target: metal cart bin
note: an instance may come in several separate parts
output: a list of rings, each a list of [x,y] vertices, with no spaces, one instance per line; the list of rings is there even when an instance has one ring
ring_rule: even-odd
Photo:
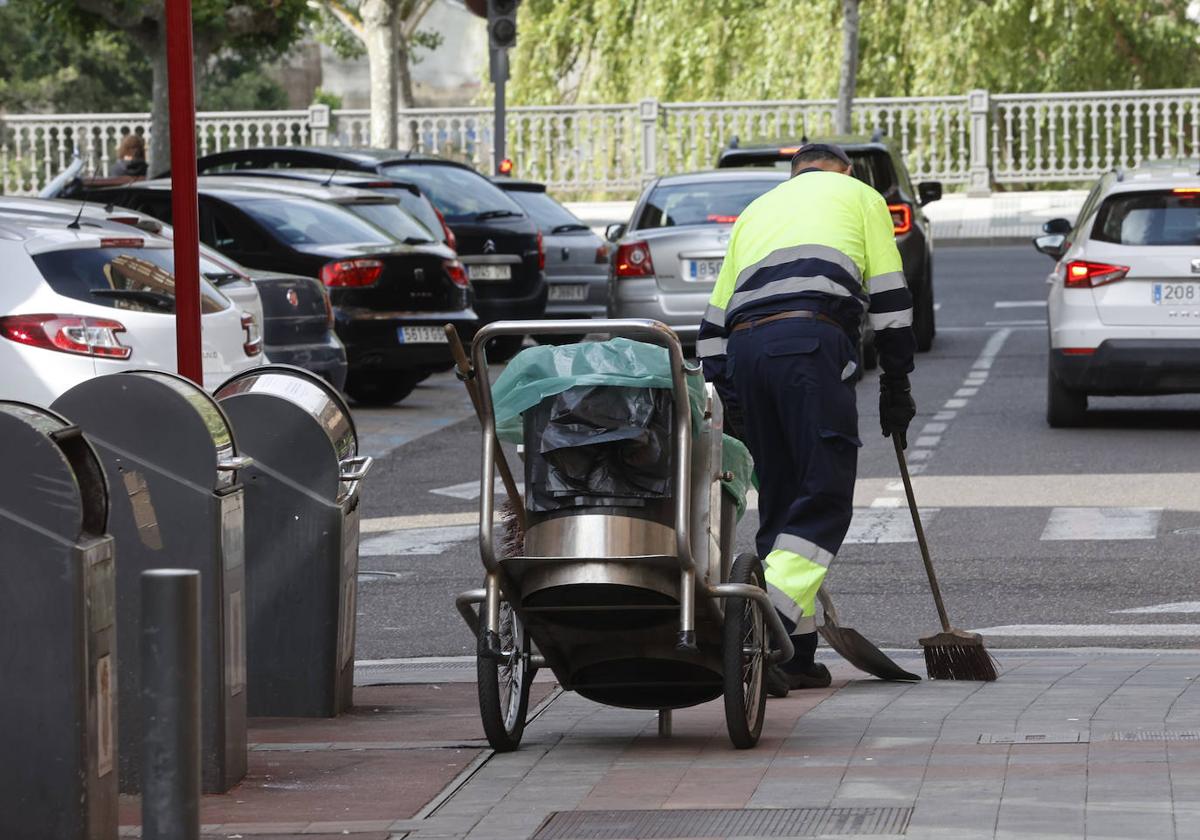
[[[251,715],[328,717],[341,713],[352,706],[358,559],[360,486],[373,460],[357,454],[357,436],[351,413],[339,394],[323,380],[299,368],[276,365],[252,369],[230,379],[217,390],[216,398],[231,421],[240,446],[255,462],[241,473],[245,489],[246,521],[247,660],[248,708]]]
[[[115,643],[113,538],[106,534],[108,497],[104,473],[95,452],[77,427],[50,411],[19,403],[0,402],[0,445],[7,478],[0,490],[0,655],[5,686],[0,695],[0,835],[6,838],[60,838],[64,840],[114,840],[117,836],[117,775],[115,771]]]
[[[237,471],[250,463],[238,454],[231,425],[214,399],[204,390],[176,374],[154,371],[133,371],[97,377],[81,383],[60,396],[52,407],[81,427],[100,455],[112,492],[109,527],[117,545],[117,618],[121,631],[118,642],[119,768],[122,792],[140,790],[140,574],[147,569],[164,567],[193,568],[201,573],[202,781],[204,792],[225,792],[243,778],[247,768],[243,495]]]

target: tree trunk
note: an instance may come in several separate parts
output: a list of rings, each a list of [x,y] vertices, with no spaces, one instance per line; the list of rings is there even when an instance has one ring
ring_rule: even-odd
[[[856,92],[858,65],[859,27],[859,0],[843,0],[843,45],[835,119],[835,131],[839,134],[849,134],[851,130],[851,109]]]
[[[396,40],[397,66],[397,87],[400,111],[406,111],[415,107],[415,98],[413,86],[411,63],[411,46],[401,34]],[[406,114],[401,118],[398,134],[399,148],[414,149],[416,145],[416,123]]]
[[[168,78],[165,36],[159,24],[152,27],[148,26],[131,32],[134,41],[149,58],[152,74],[150,124],[147,151],[148,173],[152,178],[170,169],[170,143]]]
[[[361,11],[370,76],[370,98],[371,146],[383,148],[395,148],[397,139],[397,51],[396,46],[397,26],[395,0],[364,0]]]

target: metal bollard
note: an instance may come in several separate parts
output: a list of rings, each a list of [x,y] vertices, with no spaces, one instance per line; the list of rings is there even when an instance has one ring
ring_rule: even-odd
[[[141,574],[141,685],[143,750],[142,755],[142,840],[198,840],[200,828],[199,806],[201,781],[200,579],[199,571],[185,569],[151,569]]]

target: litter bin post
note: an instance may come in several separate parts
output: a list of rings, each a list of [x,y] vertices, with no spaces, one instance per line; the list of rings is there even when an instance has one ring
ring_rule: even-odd
[[[0,401],[0,453],[7,478],[0,486],[0,662],[3,666],[0,717],[0,837],[69,840],[115,840],[117,833],[115,610],[113,539],[106,534],[108,497],[104,474],[94,450],[76,427],[57,414],[29,405]]]
[[[372,460],[357,455],[357,436],[350,411],[336,390],[309,372],[289,366],[273,365],[249,370],[226,381],[215,396],[231,422],[241,448],[254,462],[243,473],[246,509],[247,675],[249,714],[265,716],[333,716],[349,709],[352,703],[358,560],[360,487]]]
[[[244,777],[247,764],[245,674],[243,493],[237,472],[245,465],[227,418],[209,394],[183,377],[159,371],[132,371],[96,377],[78,384],[55,400],[54,408],[83,429],[98,452],[113,493],[109,527],[121,553],[116,572],[118,635],[119,739],[119,779],[122,792],[139,792],[141,744],[139,643],[141,623],[141,572],[154,568],[181,567],[200,571],[200,594],[202,785],[205,793],[225,792]]]
[[[200,719],[200,574],[193,569],[156,569],[141,573],[142,624],[141,629],[141,704],[143,721],[142,780],[142,840],[198,840],[200,827],[201,748]]]

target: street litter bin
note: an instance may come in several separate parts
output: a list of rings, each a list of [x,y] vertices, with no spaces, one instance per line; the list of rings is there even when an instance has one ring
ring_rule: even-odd
[[[225,792],[244,777],[247,767],[243,513],[244,498],[237,472],[250,461],[239,455],[232,429],[216,401],[204,390],[176,374],[155,371],[133,371],[95,377],[73,387],[54,402],[53,408],[81,427],[100,455],[111,492],[109,526],[117,551],[118,689],[118,748],[121,791],[140,790],[141,722],[139,651],[141,604],[140,574],[147,569],[168,567],[196,569],[201,575],[202,783],[204,792]]]
[[[318,376],[291,366],[273,365],[248,370],[223,383],[215,395],[233,426],[240,447],[254,462],[242,472],[246,509],[247,672],[249,715],[333,717],[352,706],[358,559],[360,482],[371,466],[371,458],[357,455],[357,434],[350,411],[338,392]]]
[[[117,776],[114,766],[116,747],[114,572],[113,539],[106,534],[108,497],[104,473],[96,454],[78,428],[54,412],[21,403],[0,402],[0,450],[6,477],[0,489],[0,737],[0,837],[69,840],[114,840],[117,836]]]

